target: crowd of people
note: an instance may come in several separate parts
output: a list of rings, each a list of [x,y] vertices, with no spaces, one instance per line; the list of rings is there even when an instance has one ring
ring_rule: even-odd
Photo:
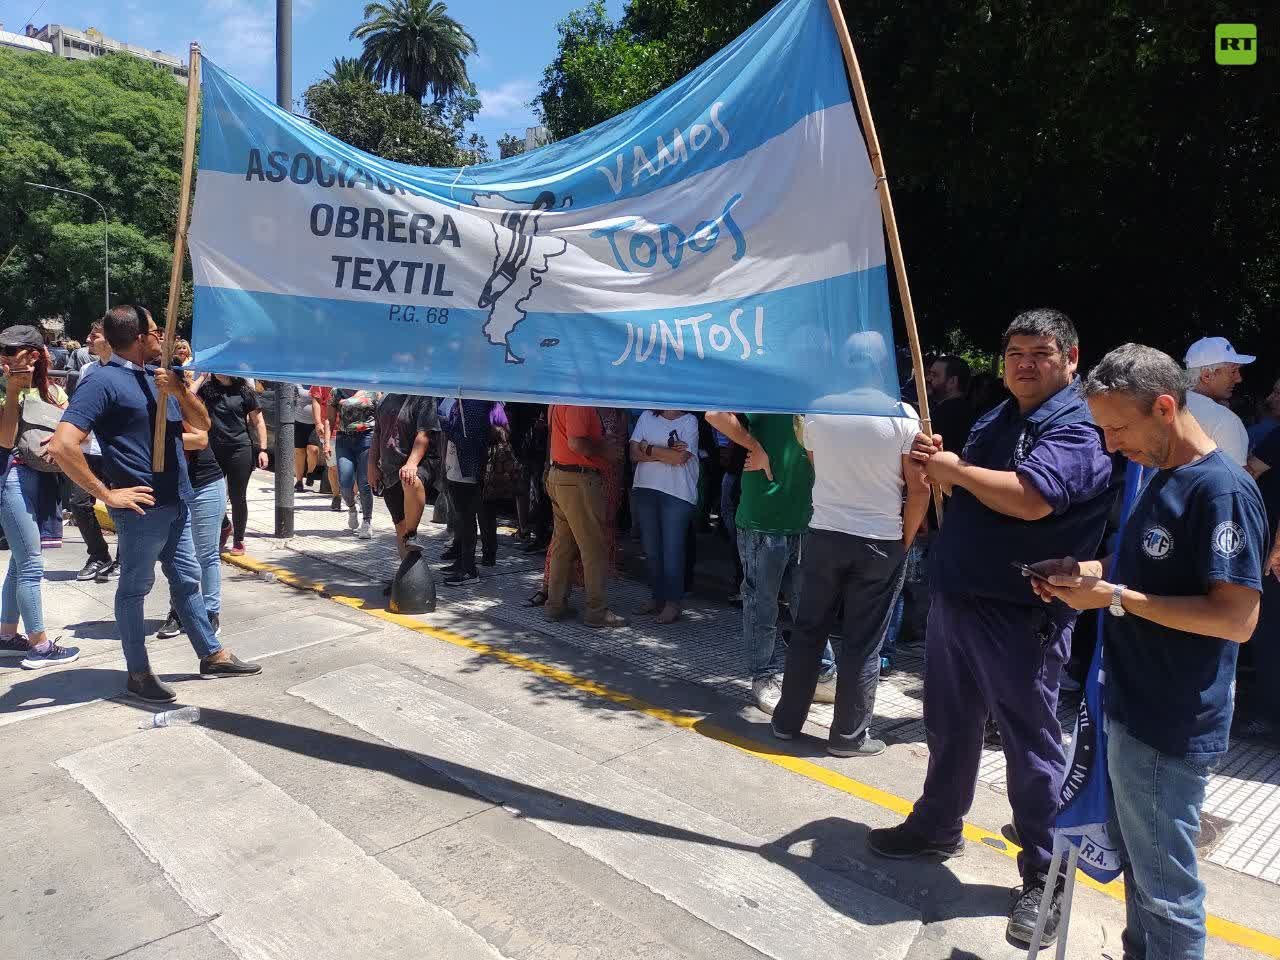
[[[903,824],[869,833],[869,849],[888,858],[960,856],[984,742],[1003,748],[1022,886],[1010,909],[1009,937],[1030,944],[1045,887],[1065,763],[1059,693],[1079,689],[1089,665],[1102,616],[1115,837],[1126,853],[1126,957],[1201,957],[1206,923],[1194,849],[1208,776],[1226,751],[1235,712],[1251,732],[1280,729],[1280,380],[1248,429],[1229,404],[1251,358],[1219,336],[1192,343],[1182,362],[1133,343],[1098,358],[1084,378],[1076,328],[1062,312],[1040,308],[1015,317],[1001,342],[1002,379],[975,375],[960,356],[928,357],[925,379],[890,397],[893,361],[878,338],[854,336],[848,353],[868,416],[542,406],[298,385],[294,489],[329,497],[357,539],[374,537],[374,496],[385,500],[401,558],[425,544],[419,527],[428,509],[450,529],[441,582],[464,589],[498,561],[498,514],[509,505],[525,552],[547,554],[542,585],[527,601],[552,622],[577,617],[590,628],[617,629],[640,617],[662,627],[680,622],[695,570],[698,536],[713,515],[734,549],[733,600],[741,604],[741,670],[780,741],[800,737],[813,702],[833,704],[826,749],[836,757],[874,757],[887,748],[873,733],[877,683],[892,673],[899,644],[925,645],[924,718],[930,759],[920,798]],[[4,463],[0,518],[11,556],[0,600],[0,653],[31,670],[74,661],[78,652],[50,636],[43,618],[41,548],[60,536],[63,497],[89,552],[80,580],[117,581],[115,608],[131,695],[152,703],[175,698],[149,666],[142,606],[160,562],[173,603],[160,637],[187,634],[204,675],[239,677],[259,672],[220,645],[220,554],[244,552],[249,476],[269,462],[263,405],[252,381],[184,369],[191,347],[180,342],[174,369],[157,369],[162,337],[145,309],[122,305],[92,326],[86,347],[62,358],[78,375],[70,392],[54,383],[55,357],[38,329],[19,325],[0,332],[5,391],[0,426]],[[649,597],[637,610],[617,610],[609,591],[627,533],[639,537]],[[152,472],[152,416],[165,396],[165,468]],[[1127,519],[1120,515],[1126,461],[1144,468],[1144,481]],[[118,534],[114,560],[98,526],[94,501],[105,504]],[[1046,941],[1056,937],[1059,892],[1051,889]],[[920,390],[931,400],[931,430],[921,431]],[[1243,646],[1249,682],[1235,683]]]

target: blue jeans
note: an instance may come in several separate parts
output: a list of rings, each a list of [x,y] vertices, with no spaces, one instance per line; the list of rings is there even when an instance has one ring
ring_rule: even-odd
[[[792,617],[798,611],[801,580],[799,561],[802,535],[773,534],[738,528],[737,535],[739,554],[744,573],[742,586],[743,606],[743,633],[748,668],[752,681],[782,674],[785,662],[785,645],[777,642],[778,599],[786,580]],[[820,680],[829,680],[835,670],[835,657],[828,639],[821,659]]]
[[[1112,788],[1111,838],[1118,844],[1124,863],[1127,923],[1122,939],[1124,960],[1203,960],[1206,938],[1205,887],[1199,878],[1195,845],[1200,831],[1200,816],[1209,776],[1221,754],[1175,756],[1162,753],[1132,736],[1119,722],[1108,724],[1107,759]]]
[[[642,542],[645,551],[649,584],[655,603],[679,603],[684,595],[686,542],[695,505],[672,495],[648,488],[634,488],[632,492],[632,509],[639,523]]]
[[[193,648],[202,659],[219,651],[221,647],[212,630],[201,590],[201,569],[196,557],[192,538],[190,513],[187,503],[154,507],[142,515],[127,509],[109,510],[118,536],[117,558],[122,570],[115,597],[115,614],[128,670],[134,674],[149,671],[143,603],[155,583],[155,565],[158,560],[169,584],[171,603],[185,629]]]
[[[201,570],[201,591],[208,614],[215,615],[220,613],[221,578],[220,573],[220,532],[226,499],[226,482],[224,478],[219,479],[195,490],[195,497],[190,504],[191,535],[196,558]]]
[[[44,570],[37,513],[39,474],[23,466],[15,464],[10,466],[0,487],[0,524],[9,543],[10,559],[0,598],[0,623],[18,623],[19,616],[28,634],[44,632],[41,588]]]
[[[371,519],[373,505],[373,493],[368,481],[367,467],[372,436],[370,431],[359,433],[338,433],[336,447],[341,495],[348,507],[354,504],[357,486],[359,490],[362,515],[365,520]]]

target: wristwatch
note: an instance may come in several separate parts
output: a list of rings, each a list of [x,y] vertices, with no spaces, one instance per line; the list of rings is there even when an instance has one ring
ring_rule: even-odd
[[[1124,584],[1115,584],[1113,588],[1110,606],[1108,608],[1111,615],[1118,617],[1123,617],[1126,613],[1122,603],[1123,593],[1126,588]]]

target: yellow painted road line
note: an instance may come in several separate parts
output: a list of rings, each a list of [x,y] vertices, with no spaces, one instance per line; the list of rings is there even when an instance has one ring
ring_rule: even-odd
[[[912,802],[834,771],[806,759],[797,757],[709,722],[706,716],[660,708],[633,696],[491,644],[422,623],[412,616],[397,614],[368,604],[360,598],[331,594],[324,584],[247,556],[223,555],[224,561],[249,572],[271,574],[279,582],[298,589],[316,592],[342,605],[415,632],[507,664],[681,728],[686,729],[848,795],[903,816],[912,811]],[[1212,937],[1275,958],[1280,958],[1280,938],[1210,914],[1207,919],[1207,932]],[[997,834],[967,822],[962,830],[965,838],[1016,860],[1021,849]],[[1122,903],[1125,895],[1123,885],[1119,880],[1104,885],[1081,873],[1077,881]],[[98,506],[100,518],[106,513]]]

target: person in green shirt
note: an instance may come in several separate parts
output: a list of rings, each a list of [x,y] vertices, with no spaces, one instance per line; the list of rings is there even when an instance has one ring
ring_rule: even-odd
[[[747,450],[736,520],[738,548],[743,570],[743,632],[746,658],[756,705],[764,712],[771,715],[781,695],[781,682],[785,658],[785,645],[778,642],[779,595],[788,576],[791,611],[798,608],[801,539],[811,521],[814,472],[809,456],[797,437],[791,415],[708,412],[707,423]],[[817,702],[835,702],[835,658],[829,643],[824,654],[816,698]]]

